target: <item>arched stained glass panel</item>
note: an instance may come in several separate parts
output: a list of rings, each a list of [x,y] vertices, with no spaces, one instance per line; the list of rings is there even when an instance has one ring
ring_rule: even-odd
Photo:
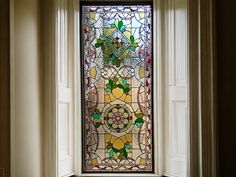
[[[117,4],[119,5],[110,4],[106,5],[100,4],[85,3],[81,5],[81,35],[82,89],[82,120],[83,130],[82,134],[83,138],[83,172],[87,172],[91,173],[96,172],[153,172],[153,143],[152,88],[152,5],[147,3],[137,4]]]

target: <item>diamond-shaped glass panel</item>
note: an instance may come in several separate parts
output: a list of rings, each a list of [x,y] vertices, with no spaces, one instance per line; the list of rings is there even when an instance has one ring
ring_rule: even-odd
[[[121,32],[119,30],[115,30],[109,37],[108,35],[108,38],[106,42],[106,45],[112,50],[113,54],[117,56],[118,58],[122,53],[126,52],[125,51],[131,44],[130,40]]]

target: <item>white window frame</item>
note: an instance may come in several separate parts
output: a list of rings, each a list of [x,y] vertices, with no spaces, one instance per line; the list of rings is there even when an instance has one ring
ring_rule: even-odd
[[[188,134],[188,170],[187,177],[217,177],[217,140],[216,118],[215,73],[214,20],[213,0],[189,0],[188,13],[188,42],[189,46],[188,53],[189,59],[188,68],[189,86],[188,90],[189,98],[188,103],[189,107]],[[46,14],[44,30],[45,37],[44,44],[45,47],[43,51],[45,64],[44,97],[45,98],[44,123],[44,177],[57,177],[57,152],[54,150],[57,149],[57,136],[55,132],[57,128],[56,111],[56,100],[57,92],[55,92],[56,88],[56,62],[55,58],[56,44],[55,34],[56,28],[55,20],[56,18],[57,4],[56,0],[50,0],[45,3],[45,14]],[[161,49],[154,45],[159,51],[159,55],[161,55]],[[155,171],[163,169],[160,165]],[[156,3],[162,0],[154,0]],[[161,68],[157,70],[161,73]],[[161,156],[157,157],[156,159],[162,158]],[[75,167],[80,164],[75,163]],[[78,111],[76,115],[80,115]],[[92,175],[95,176],[102,176],[100,175]],[[76,142],[79,143],[78,139]]]
[[[161,24],[162,10],[160,5],[161,1],[157,0],[153,2],[153,35],[154,33],[153,40],[153,58],[156,58],[153,62],[153,73],[154,77],[153,82],[154,86],[153,103],[158,106],[152,110],[155,112],[153,113],[154,117],[162,117],[163,105],[161,104],[163,99],[162,95],[163,75],[163,69],[162,64],[164,61],[164,57],[162,57],[162,48],[161,50],[162,45],[160,42],[158,45],[156,41],[162,41],[161,36],[163,29]],[[163,141],[162,143],[163,135],[162,130],[163,124],[162,119],[158,118],[157,121],[154,121],[154,136],[153,134],[154,142],[154,147],[156,147],[153,152],[154,152],[154,163],[155,165],[153,174],[145,173],[136,174],[134,176],[153,177],[158,177],[162,176],[163,168],[162,163],[164,158],[163,153]],[[74,41],[74,48],[76,49],[80,49],[80,23],[79,25],[80,17],[80,5],[79,1],[74,1],[72,15],[74,14],[74,39],[78,39]],[[133,176],[134,174],[126,174],[118,173],[114,174],[96,173],[97,174],[82,173],[81,165],[83,158],[75,158],[75,175],[78,176],[104,176],[102,177],[109,176],[115,177],[124,176]],[[80,67],[74,67],[76,73],[75,80],[77,86],[74,90],[78,90],[76,98],[78,99],[75,105],[77,109],[75,117],[80,117],[81,113],[80,107],[81,89],[81,72]],[[76,140],[75,151],[75,157],[82,157],[82,145],[81,136],[77,136]],[[76,119],[75,126],[76,126],[75,131],[75,135],[80,135],[82,131],[81,128],[83,126],[81,123],[81,119]],[[80,50],[74,50],[75,61],[78,62],[75,66],[80,66]],[[158,100],[154,99],[154,98],[158,98]]]

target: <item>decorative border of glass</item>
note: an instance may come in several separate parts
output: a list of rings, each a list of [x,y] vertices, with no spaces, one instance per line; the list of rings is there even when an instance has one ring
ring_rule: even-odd
[[[153,127],[153,67],[153,33],[153,23],[152,18],[153,10],[152,3],[130,3],[106,2],[102,3],[92,2],[82,2],[80,11],[81,15],[80,28],[81,34],[81,38],[82,94],[82,99],[81,103],[82,111],[82,169],[83,173],[154,173],[154,150]]]

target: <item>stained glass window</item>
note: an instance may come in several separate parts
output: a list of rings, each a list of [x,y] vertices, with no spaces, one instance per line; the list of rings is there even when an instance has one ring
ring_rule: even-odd
[[[81,29],[82,87],[82,107],[83,113],[82,120],[83,130],[82,134],[83,144],[83,172],[111,172],[153,172],[153,129],[152,102],[152,5],[147,3],[137,4],[120,4],[116,5],[112,4],[108,5],[87,3],[81,5]]]

